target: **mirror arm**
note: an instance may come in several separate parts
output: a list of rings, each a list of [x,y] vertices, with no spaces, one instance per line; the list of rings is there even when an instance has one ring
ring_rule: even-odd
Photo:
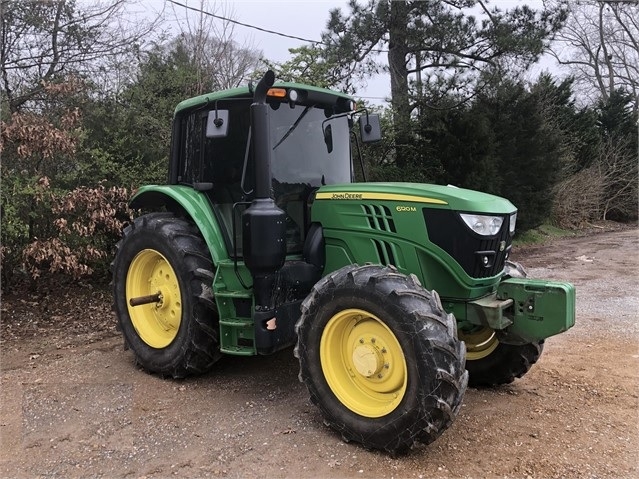
[[[364,129],[366,133],[370,133],[372,129],[372,127],[369,122],[369,113],[367,109],[365,109],[366,117],[366,124],[364,127]]]
[[[359,158],[360,166],[362,174],[362,178],[365,183],[367,181],[363,158],[361,152],[359,139],[353,130],[350,133],[354,140],[356,146],[358,158]]]
[[[215,103],[215,118],[213,122],[215,126],[219,128],[220,127],[223,125],[223,119],[219,118],[218,115],[218,100],[216,100]]]

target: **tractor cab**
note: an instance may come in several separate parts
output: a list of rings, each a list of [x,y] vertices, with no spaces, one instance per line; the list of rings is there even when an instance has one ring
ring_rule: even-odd
[[[315,191],[322,186],[349,183],[353,180],[351,153],[351,131],[354,102],[344,95],[315,88],[283,83],[266,91],[265,110],[268,117],[269,165],[257,165],[250,116],[254,93],[251,88],[241,88],[204,96],[182,102],[176,109],[169,183],[189,186],[206,194],[221,225],[229,255],[238,258],[243,258],[241,215],[256,197],[256,184],[268,177],[268,196],[272,197],[276,206],[285,212],[287,255],[301,255],[310,225],[310,205]]]

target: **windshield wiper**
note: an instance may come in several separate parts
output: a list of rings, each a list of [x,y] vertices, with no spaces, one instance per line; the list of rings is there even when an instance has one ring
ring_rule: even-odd
[[[273,148],[274,151],[281,143],[285,141],[296,128],[299,124],[303,118],[312,107],[310,105],[306,107],[305,108],[300,115],[295,121],[284,135],[277,143]]]

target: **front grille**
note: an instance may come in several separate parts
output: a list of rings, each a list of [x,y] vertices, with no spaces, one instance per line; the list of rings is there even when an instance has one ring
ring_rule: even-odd
[[[474,278],[483,278],[497,275],[502,271],[511,248],[512,238],[509,232],[509,216],[505,216],[501,229],[496,235],[489,237],[478,235],[469,229],[456,211],[423,208],[423,212],[430,241],[441,248],[457,261],[468,275]],[[487,263],[483,262],[485,258],[489,259]]]

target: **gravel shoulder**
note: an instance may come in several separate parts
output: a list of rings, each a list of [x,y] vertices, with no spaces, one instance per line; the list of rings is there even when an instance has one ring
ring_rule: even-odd
[[[54,287],[38,292],[3,297],[0,349],[0,477],[212,477],[235,478],[257,477],[388,478],[474,478],[487,477],[536,478],[630,478],[639,476],[639,236],[636,228],[552,241],[545,246],[519,249],[512,257],[526,266],[530,276],[571,281],[577,286],[577,324],[569,332],[549,339],[539,363],[524,377],[507,386],[493,389],[469,389],[456,422],[436,442],[396,457],[344,443],[325,425],[298,378],[298,364],[290,349],[261,358],[224,358],[209,375],[180,381],[166,380],[136,369],[131,352],[124,350],[110,307],[109,291],[95,286]]]

